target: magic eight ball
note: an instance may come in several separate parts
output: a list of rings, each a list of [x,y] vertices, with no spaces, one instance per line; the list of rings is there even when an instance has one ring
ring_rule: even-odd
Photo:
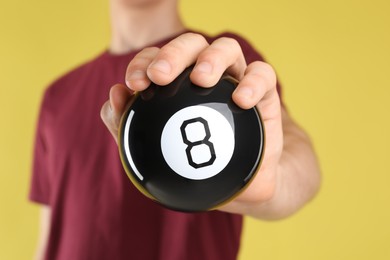
[[[245,110],[238,107],[232,100],[232,94],[237,84],[232,78],[225,76],[212,88],[207,89],[194,85],[188,77],[193,67],[189,67],[170,84],[166,86],[159,86],[152,83],[145,91],[137,93],[122,118],[119,133],[119,149],[122,163],[129,178],[144,195],[171,209],[188,212],[205,211],[215,208],[229,201],[239,194],[253,178],[260,165],[263,153],[264,143],[264,131],[260,115],[256,108]]]

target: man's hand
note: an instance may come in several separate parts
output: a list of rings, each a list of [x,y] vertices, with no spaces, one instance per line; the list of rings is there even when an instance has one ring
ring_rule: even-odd
[[[190,76],[191,81],[198,86],[207,88],[215,85],[225,71],[237,79],[239,83],[232,97],[235,103],[243,109],[247,109],[256,106],[261,113],[265,128],[266,148],[262,164],[256,176],[244,192],[232,201],[219,209],[242,214],[248,214],[261,218],[279,218],[291,214],[313,196],[318,186],[316,180],[309,182],[308,192],[306,196],[299,195],[298,201],[289,201],[290,192],[296,192],[289,186],[294,185],[297,180],[300,184],[306,181],[293,179],[291,184],[285,183],[283,175],[290,171],[289,166],[291,163],[291,171],[302,170],[294,168],[296,160],[300,160],[301,156],[292,159],[288,156],[287,166],[281,161],[283,152],[285,150],[282,123],[282,110],[278,93],[276,87],[276,75],[271,66],[263,62],[257,61],[247,65],[239,43],[233,39],[227,38],[218,38],[210,46],[202,35],[190,33],[186,33],[171,41],[160,49],[155,47],[146,48],[137,54],[128,66],[125,78],[127,87],[118,83],[111,88],[109,100],[102,106],[101,117],[116,140],[118,132],[119,122],[127,104],[131,98],[134,91],[141,91],[147,88],[151,81],[159,85],[166,85],[170,83],[190,65],[196,64]],[[308,138],[304,137],[298,141],[310,146],[307,151],[314,160],[309,166],[310,170],[319,171]],[[302,132],[292,121],[284,111],[283,117],[293,129],[287,133],[298,134]],[[297,178],[306,178],[306,175],[297,174]],[[287,179],[292,179],[290,174]],[[314,173],[315,177],[319,173]]]

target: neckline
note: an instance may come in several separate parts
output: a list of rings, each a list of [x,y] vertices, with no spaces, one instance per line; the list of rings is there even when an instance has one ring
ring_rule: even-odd
[[[147,47],[161,47],[163,46],[175,38],[182,34],[190,32],[194,32],[192,30],[188,29],[184,29],[183,31],[179,32],[160,40],[153,43],[149,44],[144,47],[138,49],[134,49],[122,54],[114,54],[110,52],[108,48],[106,48],[103,52],[101,56],[103,58],[112,59],[117,60],[115,59],[120,59],[127,58],[133,56],[139,52],[143,49]]]

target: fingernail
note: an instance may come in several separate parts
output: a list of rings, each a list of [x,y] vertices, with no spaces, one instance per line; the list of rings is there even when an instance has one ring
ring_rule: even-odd
[[[251,88],[247,87],[240,87],[236,89],[235,94],[238,96],[240,96],[244,98],[252,98],[253,94],[253,90]]]
[[[131,89],[132,89],[131,82],[132,81],[137,80],[141,80],[145,78],[146,77],[146,73],[145,72],[140,70],[137,70],[133,72],[127,76],[126,81],[126,85]]]
[[[146,74],[145,72],[140,70],[137,70],[135,71],[129,75],[128,79],[132,80],[136,80],[145,78]]]
[[[212,67],[210,63],[206,62],[200,62],[200,63],[196,65],[195,70],[199,72],[204,73],[211,74],[212,70]]]
[[[170,65],[167,61],[163,60],[159,60],[151,64],[149,68],[154,69],[166,74],[170,74],[171,70],[171,66]]]

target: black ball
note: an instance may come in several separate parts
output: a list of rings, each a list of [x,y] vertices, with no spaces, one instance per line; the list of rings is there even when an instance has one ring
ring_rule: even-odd
[[[206,89],[196,86],[190,81],[189,77],[192,67],[185,70],[177,79],[167,86],[159,86],[153,83],[144,91],[136,94],[122,119],[119,132],[119,149],[122,163],[129,178],[142,193],[161,204],[171,209],[190,212],[199,211],[206,211],[217,207],[229,201],[240,193],[247,185],[254,176],[260,166],[264,145],[264,130],[260,115],[256,108],[245,110],[238,107],[232,100],[232,94],[237,84],[230,76],[224,76],[214,87]]]

